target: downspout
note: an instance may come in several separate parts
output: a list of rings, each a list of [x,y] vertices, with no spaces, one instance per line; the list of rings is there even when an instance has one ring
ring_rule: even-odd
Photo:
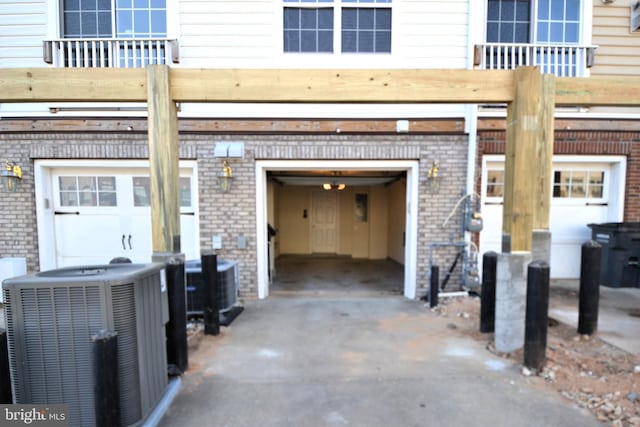
[[[466,105],[465,130],[468,136],[468,141],[466,194],[475,195],[475,178],[477,150],[477,130],[478,110],[477,105],[473,104]],[[484,16],[484,11],[480,12],[474,9],[474,4],[476,8],[480,2],[472,0],[468,0],[467,57],[466,65],[468,69],[473,69],[474,65],[474,39],[476,20],[472,17],[477,16]],[[465,233],[465,240],[469,242],[470,236],[470,232]]]

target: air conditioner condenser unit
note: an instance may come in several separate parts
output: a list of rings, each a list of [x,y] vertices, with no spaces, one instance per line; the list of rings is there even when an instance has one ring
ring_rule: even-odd
[[[162,397],[168,384],[165,336],[166,312],[166,282],[164,278],[164,264],[116,264],[62,268],[4,280],[3,286],[10,369],[14,403],[63,403],[69,405],[70,426],[95,426],[94,392],[91,337],[103,329],[117,332],[121,426],[136,426],[143,422]]]

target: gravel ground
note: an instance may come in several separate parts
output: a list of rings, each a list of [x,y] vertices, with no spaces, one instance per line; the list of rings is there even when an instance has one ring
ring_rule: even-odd
[[[521,372],[532,384],[536,384],[560,395],[584,408],[588,408],[599,421],[612,427],[640,427],[640,355],[631,354],[604,342],[596,334],[591,337],[578,335],[576,330],[562,323],[550,321],[547,339],[546,364],[540,372],[532,372],[523,366]],[[481,334],[478,330],[479,309],[480,303],[479,298],[452,298],[443,301],[439,306],[431,310],[435,315],[451,319],[450,328],[480,341],[486,341],[487,351],[520,364],[523,364],[523,351],[519,350],[510,354],[496,354],[493,344],[494,334]]]

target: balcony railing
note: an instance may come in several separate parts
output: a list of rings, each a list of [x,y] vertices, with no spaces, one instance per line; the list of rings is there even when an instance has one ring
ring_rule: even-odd
[[[531,44],[486,43],[475,47],[474,64],[481,69],[514,69],[519,66],[539,66],[542,73],[547,73],[562,77],[584,77],[588,68],[593,65],[595,46]]]
[[[140,38],[136,39],[124,38],[110,38],[108,39],[61,39],[44,41],[44,61],[56,67],[79,68],[142,68],[150,64],[179,63],[179,49],[177,39],[156,39]]]

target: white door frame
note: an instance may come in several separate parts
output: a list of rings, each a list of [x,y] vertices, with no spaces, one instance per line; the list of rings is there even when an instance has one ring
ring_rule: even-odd
[[[405,171],[407,175],[406,204],[406,229],[404,291],[404,296],[411,299],[415,299],[416,287],[417,243],[419,166],[419,161],[399,160],[388,161],[320,160],[257,160],[256,165],[256,210],[257,278],[258,298],[263,299],[269,295],[267,244],[267,171],[308,171],[320,169],[324,170],[393,171]]]
[[[34,160],[35,198],[40,271],[53,269],[57,267],[55,236],[53,190],[51,186],[52,169],[65,168],[109,169],[144,168],[149,169],[149,161],[145,160],[82,160],[65,159],[61,160]],[[198,195],[197,162],[180,160],[179,168],[192,170],[192,176],[196,178],[192,182],[192,193]],[[197,237],[196,241],[199,245],[200,238],[199,225],[199,207],[197,203],[194,207],[196,233]]]

